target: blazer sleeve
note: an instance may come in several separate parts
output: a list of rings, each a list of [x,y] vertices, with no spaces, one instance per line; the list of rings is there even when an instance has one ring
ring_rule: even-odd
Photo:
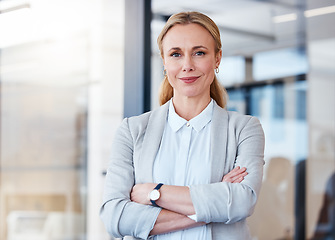
[[[246,218],[251,215],[255,206],[262,182],[264,159],[264,135],[262,127],[257,118],[253,117],[249,117],[247,121],[241,126],[237,128],[230,126],[228,137],[230,139],[227,148],[236,148],[235,151],[230,151],[237,154],[229,154],[227,161],[234,161],[234,166],[246,167],[248,174],[241,183],[235,183],[219,182],[210,184],[190,186],[190,192],[192,200],[196,213],[198,222],[220,222],[228,224],[236,222]]]
[[[134,138],[129,128],[128,119],[124,119],[116,134],[112,147],[112,155],[108,166],[103,195],[103,204],[100,210],[100,216],[108,232],[115,237],[120,238],[126,236],[131,236],[142,239],[147,239],[149,234],[152,229],[161,210],[160,208],[140,204],[130,201],[130,193],[135,181],[133,161],[134,143]]]

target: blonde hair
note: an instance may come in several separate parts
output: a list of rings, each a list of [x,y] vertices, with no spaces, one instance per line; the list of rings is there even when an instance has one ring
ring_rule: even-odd
[[[169,18],[158,37],[157,41],[161,56],[163,59],[163,40],[168,31],[174,26],[178,24],[182,24],[183,25],[193,23],[198,24],[206,29],[212,36],[215,42],[215,53],[217,54],[221,49],[221,43],[220,32],[216,24],[207,16],[201,13],[197,12],[182,12],[173,15]],[[215,75],[213,81],[210,87],[210,95],[217,103],[220,107],[225,108],[228,96],[226,91],[224,87],[220,83]],[[173,97],[173,89],[168,80],[167,74],[165,75],[161,87],[159,97],[159,101],[160,105],[163,105]]]

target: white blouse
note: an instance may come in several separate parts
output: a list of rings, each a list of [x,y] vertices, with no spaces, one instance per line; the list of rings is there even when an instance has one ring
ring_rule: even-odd
[[[212,100],[204,110],[198,115],[189,121],[187,121],[179,116],[175,111],[172,100],[169,101],[169,109],[161,144],[155,159],[153,171],[154,182],[159,183],[159,182],[170,185],[187,186],[199,184],[210,184],[211,162],[210,149],[211,145],[210,140],[211,119],[212,119],[214,105]],[[206,225],[190,229],[166,234],[157,236],[153,239],[160,240],[204,240],[211,239],[210,227]]]

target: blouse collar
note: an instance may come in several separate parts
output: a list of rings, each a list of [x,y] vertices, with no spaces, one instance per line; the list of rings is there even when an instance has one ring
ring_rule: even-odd
[[[212,119],[214,103],[212,98],[210,102],[207,106],[200,114],[188,121],[181,117],[176,113],[171,99],[169,102],[168,118],[168,122],[173,131],[176,132],[185,125],[187,126],[187,125],[192,127],[198,132],[202,130],[211,120]]]

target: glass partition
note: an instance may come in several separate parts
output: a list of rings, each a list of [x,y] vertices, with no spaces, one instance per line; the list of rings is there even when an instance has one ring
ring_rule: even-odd
[[[84,239],[86,228],[86,185],[87,114],[87,77],[85,70],[87,62],[81,59],[87,54],[85,41],[78,37],[75,41],[60,41],[29,43],[5,47],[1,49],[1,102],[0,115],[1,123],[0,188],[1,230],[1,239]],[[70,50],[72,55],[67,55]]]
[[[84,30],[86,6],[75,1],[62,2],[50,1],[1,1],[0,28],[0,94],[1,98],[0,109],[0,231],[0,239],[9,240],[86,239],[87,193],[87,124],[88,102],[88,34]]]
[[[104,181],[103,172],[106,168],[109,158],[111,143],[115,132],[123,118],[124,50],[124,33],[125,5],[124,0],[56,0],[6,0],[0,2],[0,165],[0,240],[84,240],[111,239],[99,217]]]
[[[254,213],[248,220],[254,239],[294,239],[297,226],[300,222],[305,220],[299,211],[297,215],[298,206],[305,206],[305,200],[304,195],[295,193],[305,186],[305,180],[298,181],[305,172],[305,164],[308,152],[308,132],[306,116],[306,92],[307,88],[305,80],[297,81],[291,81],[289,79],[282,79],[274,84],[269,84],[242,87],[238,89],[228,89],[230,100],[228,105],[228,109],[255,116],[257,116],[261,122],[265,133],[266,144],[265,149],[265,161],[263,183],[257,206]]]

